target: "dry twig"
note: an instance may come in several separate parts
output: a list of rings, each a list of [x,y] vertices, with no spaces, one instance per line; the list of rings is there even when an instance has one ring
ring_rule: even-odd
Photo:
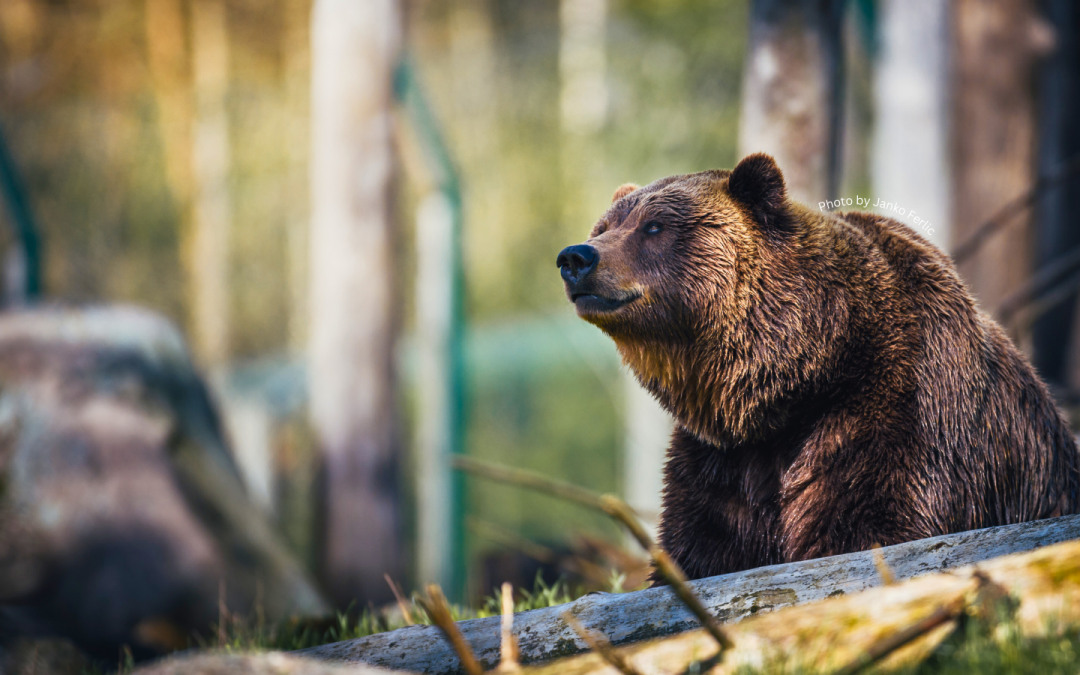
[[[468,518],[466,524],[471,531],[496,543],[545,564],[558,567],[567,573],[579,576],[595,584],[602,585],[610,578],[609,570],[581,556],[563,556],[548,547],[530,540],[502,527],[474,518]]]
[[[453,467],[459,470],[497,482],[516,485],[527,488],[569,501],[597,510],[606,511],[600,495],[588,489],[562,481],[556,480],[531,471],[503,466],[462,455],[454,455],[451,460]]]
[[[611,495],[605,495],[600,498],[607,513],[624,524],[642,547],[649,551],[660,574],[671,587],[676,596],[682,601],[719,645],[721,652],[733,647],[733,643],[716,620],[707,610],[689,586],[685,575],[674,560],[662,549],[654,543],[636,518],[628,505],[620,499]]]
[[[964,262],[980,250],[983,244],[993,235],[1010,223],[1015,222],[1015,218],[1033,206],[1037,198],[1049,187],[1080,172],[1080,155],[1073,155],[1048,172],[1040,176],[1028,191],[1004,205],[989,219],[975,229],[969,237],[956,248],[952,255],[954,262],[958,265]]]
[[[896,583],[896,578],[884,557],[882,548],[878,543],[871,547],[874,564],[881,578],[883,585],[891,585]]]
[[[401,590],[393,580],[388,573],[384,573],[384,578],[388,584],[395,598],[397,604],[407,625],[411,626],[415,623],[412,617],[406,601]]]
[[[483,675],[483,670],[472,651],[458,629],[452,617],[449,606],[439,586],[431,583],[427,588],[427,598],[417,600],[421,606],[429,616],[434,624],[442,631],[458,655],[462,668],[467,675]]]
[[[599,655],[604,661],[624,675],[639,675],[638,671],[631,666],[613,647],[605,637],[599,634],[589,631],[575,618],[571,612],[567,611],[560,615],[574,631],[586,644],[589,648]]]
[[[223,647],[226,644],[228,635],[226,622],[229,620],[229,613],[226,602],[226,583],[224,578],[220,578],[219,583],[218,605],[219,619],[217,629],[218,644]]]
[[[520,670],[518,643],[512,631],[513,627],[514,613],[513,590],[512,584],[505,581],[502,585],[501,602],[501,636],[500,663],[497,670],[501,673],[512,673]]]
[[[599,495],[588,489],[553,479],[531,472],[498,465],[462,456],[456,456],[451,460],[455,468],[499,482],[514,484],[566,499],[603,512],[621,522],[644,549],[650,553],[660,574],[705,629],[716,641],[722,652],[732,647],[733,643],[716,621],[689,587],[684,573],[665,551],[656,546],[641,524],[632,508],[616,496],[608,494]]]

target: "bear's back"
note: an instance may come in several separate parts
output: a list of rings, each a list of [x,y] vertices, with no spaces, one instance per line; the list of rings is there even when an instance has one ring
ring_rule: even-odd
[[[888,263],[902,292],[909,298],[917,323],[920,344],[916,372],[916,389],[919,437],[926,446],[920,449],[929,485],[950,485],[949,493],[931,491],[928,498],[948,503],[945,508],[936,509],[943,532],[971,529],[1077,512],[1079,505],[1080,463],[1076,441],[1044,384],[1004,331],[991,317],[979,310],[950,258],[907,226],[895,220],[871,214],[851,212],[840,215],[840,219],[867,238]]]

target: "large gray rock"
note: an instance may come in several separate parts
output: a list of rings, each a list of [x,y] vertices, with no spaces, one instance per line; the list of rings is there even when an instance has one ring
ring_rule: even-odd
[[[363,664],[349,664],[331,663],[278,652],[257,654],[198,654],[166,659],[135,670],[131,675],[344,675],[410,675],[403,671],[393,671]]]
[[[179,333],[163,318],[131,307],[77,310],[44,309],[0,315],[0,637],[64,635],[89,652],[114,660],[125,643],[141,656],[176,647],[195,630],[204,632],[218,618],[221,591],[228,611],[251,615],[258,601],[269,620],[293,614],[320,614],[328,609],[314,587],[246,497],[208,391],[193,368]]]
[[[54,638],[34,640],[24,639],[10,640],[0,648],[0,672],[4,675],[84,675],[92,670],[93,665],[83,653],[67,640]]]

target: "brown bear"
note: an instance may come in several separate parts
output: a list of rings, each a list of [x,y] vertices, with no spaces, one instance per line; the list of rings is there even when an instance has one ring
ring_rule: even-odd
[[[601,328],[614,340],[625,363],[677,421],[665,468],[660,543],[692,578],[853,551],[954,532],[1075,513],[1080,502],[1080,463],[1076,442],[1043,383],[999,326],[976,306],[948,257],[899,221],[865,213],[821,213],[788,199],[781,171],[770,156],[759,154],[744,158],[735,168],[665,178],[645,187],[623,186],[584,244],[566,248],[557,256],[566,291],[579,316]]]

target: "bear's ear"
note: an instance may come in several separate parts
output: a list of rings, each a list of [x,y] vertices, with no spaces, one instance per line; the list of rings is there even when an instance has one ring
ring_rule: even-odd
[[[787,197],[783,174],[773,158],[766,153],[754,153],[741,160],[728,177],[728,193],[732,198],[750,209],[755,219],[766,229],[779,228],[784,229],[786,218],[785,202]]]
[[[616,202],[623,197],[639,189],[640,186],[632,183],[626,183],[617,188],[612,197],[612,203]]]

